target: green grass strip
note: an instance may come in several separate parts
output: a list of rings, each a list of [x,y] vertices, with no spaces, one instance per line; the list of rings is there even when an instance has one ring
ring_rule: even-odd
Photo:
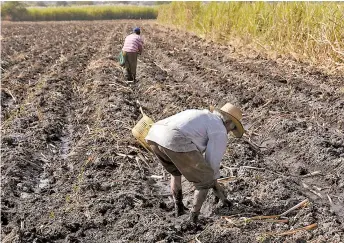
[[[27,12],[19,20],[26,21],[59,21],[82,20],[101,20],[124,19],[156,19],[157,15],[157,7],[127,6],[74,6],[70,7],[35,7],[27,8]]]

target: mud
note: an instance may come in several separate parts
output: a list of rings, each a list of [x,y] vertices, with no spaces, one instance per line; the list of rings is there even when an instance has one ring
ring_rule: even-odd
[[[203,40],[194,35],[159,25],[154,22],[94,21],[90,22],[11,23],[2,21],[2,58],[1,117],[2,121],[1,172],[1,242],[344,242],[344,113],[343,74],[327,74],[317,68],[285,59],[270,60],[251,53],[238,53],[233,46],[223,46]],[[225,183],[225,188],[234,205],[230,209],[217,204],[214,195],[210,193],[201,213],[200,223],[196,228],[186,225],[188,214],[175,218],[169,188],[168,176],[154,158],[135,141],[130,130],[141,116],[139,106],[149,116],[158,120],[188,108],[206,108],[210,105],[220,106],[229,101],[240,106],[244,112],[243,122],[248,134],[242,139],[230,138],[221,169],[222,176],[236,176],[235,180]],[[138,63],[138,83],[126,83],[116,59],[126,35],[135,24],[141,26],[145,42],[145,50]],[[242,217],[279,214],[307,198],[310,203],[288,214],[288,223],[246,220]],[[190,183],[183,181],[184,205],[191,207],[193,189]],[[309,225],[317,222],[317,228],[284,236],[270,235]],[[321,174],[307,176],[316,170]],[[233,215],[231,219],[220,217]]]

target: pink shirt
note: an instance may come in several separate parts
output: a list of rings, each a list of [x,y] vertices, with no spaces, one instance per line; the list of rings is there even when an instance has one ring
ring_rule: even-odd
[[[134,33],[128,35],[125,39],[124,45],[122,49],[123,51],[128,52],[142,52],[143,46],[143,42],[140,36]]]

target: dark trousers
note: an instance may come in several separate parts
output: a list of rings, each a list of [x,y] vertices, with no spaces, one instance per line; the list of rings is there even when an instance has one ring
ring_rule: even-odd
[[[128,81],[132,81],[136,79],[137,60],[138,54],[137,52],[136,52],[126,52],[125,59],[125,75]]]

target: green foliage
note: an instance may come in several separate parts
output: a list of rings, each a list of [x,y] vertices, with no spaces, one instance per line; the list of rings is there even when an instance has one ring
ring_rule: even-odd
[[[51,211],[49,214],[49,218],[52,219],[56,218],[55,217],[55,215],[54,211]]]
[[[15,21],[21,20],[26,17],[27,13],[27,11],[24,3],[22,2],[12,1],[14,2],[4,2],[6,3],[2,4],[1,11],[2,18],[9,19]]]
[[[330,60],[334,63],[344,63],[344,3],[338,2],[179,2],[175,1],[168,5],[159,6],[158,21],[162,23],[174,25],[181,28],[189,30],[203,37],[217,41],[221,41],[225,42],[230,40],[237,39],[244,45],[250,44],[259,47],[264,46],[265,49],[276,53],[289,54],[295,54],[302,59],[306,59],[311,62],[326,60]]]
[[[151,7],[129,6],[68,6],[66,7],[56,7],[36,8],[32,7],[27,9],[27,16],[22,20],[31,21],[54,21],[77,20],[100,20],[123,19],[155,19],[157,16],[157,8]]]

